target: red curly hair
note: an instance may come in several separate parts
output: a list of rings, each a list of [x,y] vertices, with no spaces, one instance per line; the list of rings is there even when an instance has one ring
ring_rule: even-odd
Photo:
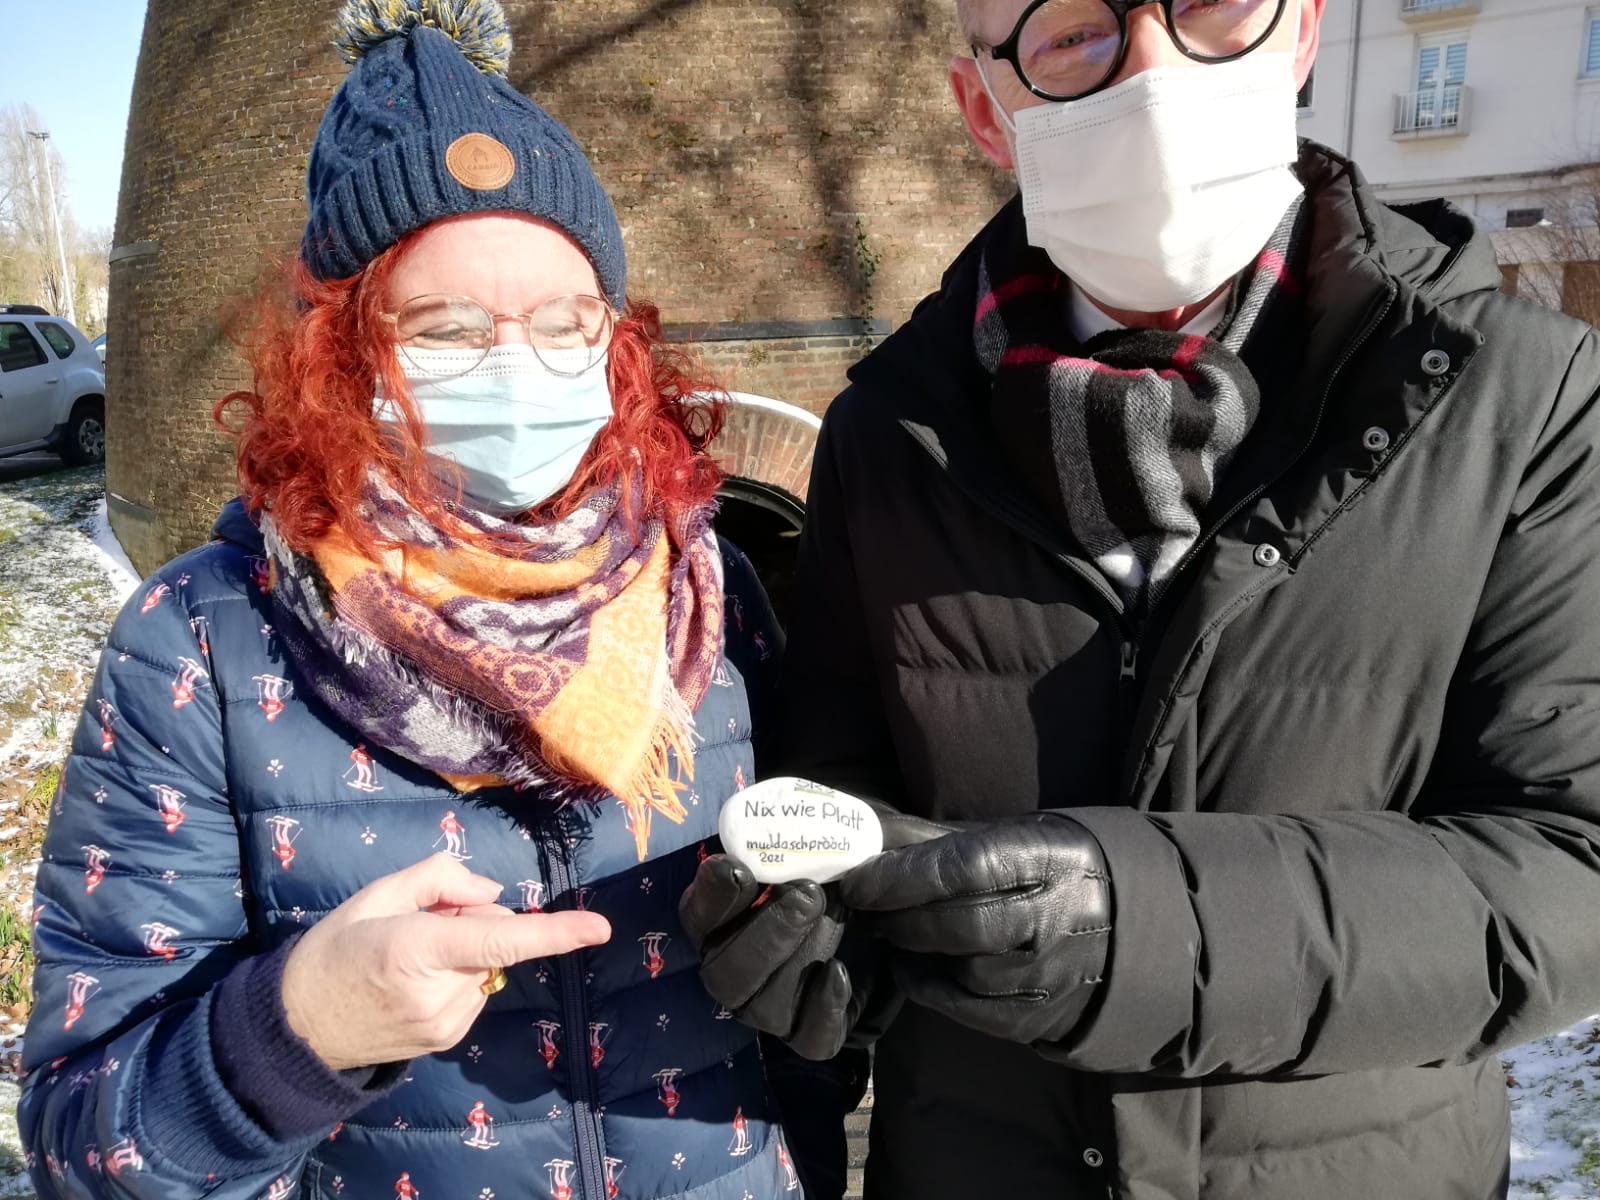
[[[415,509],[462,540],[492,547],[495,539],[460,525],[446,507],[461,493],[435,475],[425,454],[427,436],[381,315],[391,272],[421,231],[413,231],[375,259],[357,277],[318,280],[297,257],[229,323],[231,336],[253,367],[253,390],[234,391],[217,402],[212,413],[219,427],[237,439],[237,465],[243,496],[251,513],[268,510],[287,546],[303,551],[335,526],[370,554],[385,542],[360,516],[370,469],[385,473]],[[705,451],[722,426],[725,396],[693,355],[663,342],[658,309],[647,303],[631,301],[617,323],[608,355],[614,417],[596,439],[567,487],[526,515],[530,520],[556,519],[571,513],[594,488],[618,484],[624,512],[632,522],[651,513],[673,515],[712,499],[723,475]],[[381,380],[384,394],[398,398],[404,421],[382,427],[373,415],[374,380]],[[229,414],[240,412],[243,420],[230,425]],[[667,520],[674,537],[680,522]]]

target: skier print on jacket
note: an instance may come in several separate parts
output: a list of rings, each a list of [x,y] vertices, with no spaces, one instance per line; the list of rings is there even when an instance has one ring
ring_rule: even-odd
[[[283,286],[263,293],[246,349],[255,384],[220,401],[217,420],[237,436],[241,494],[217,519],[213,541],[162,567],[117,618],[74,738],[38,871],[35,994],[19,1123],[40,1197],[482,1200],[773,1200],[801,1195],[751,1029],[729,1020],[701,983],[676,903],[714,842],[720,804],[756,775],[754,732],[765,720],[781,637],[750,563],[711,529],[719,474],[705,450],[722,417],[693,358],[663,348],[656,309],[626,298],[624,250],[613,206],[571,134],[507,83],[510,34],[494,0],[349,0],[337,39],[351,70],[327,108],[308,166],[309,221]]]

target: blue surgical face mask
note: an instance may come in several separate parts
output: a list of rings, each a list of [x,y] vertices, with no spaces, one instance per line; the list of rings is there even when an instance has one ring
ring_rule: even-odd
[[[487,509],[503,513],[521,512],[551,497],[570,481],[594,438],[613,416],[606,357],[577,374],[561,374],[561,355],[573,355],[571,370],[580,371],[589,351],[544,351],[548,367],[528,344],[494,346],[478,365],[462,374],[446,377],[461,358],[461,352],[408,350],[401,362],[429,437],[429,455],[456,465],[466,498]],[[374,411],[379,420],[397,424],[399,411],[379,396]],[[454,474],[447,469],[439,473],[448,481]]]

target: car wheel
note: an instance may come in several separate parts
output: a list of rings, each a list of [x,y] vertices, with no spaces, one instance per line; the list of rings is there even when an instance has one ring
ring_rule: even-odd
[[[60,447],[60,454],[67,463],[76,466],[102,463],[105,457],[105,425],[103,404],[85,401],[74,409]]]

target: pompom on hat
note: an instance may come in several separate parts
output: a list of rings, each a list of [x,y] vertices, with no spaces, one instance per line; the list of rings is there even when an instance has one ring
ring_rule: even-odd
[[[348,0],[339,17],[338,48],[353,68],[330,102],[313,145],[307,180],[309,219],[301,242],[301,258],[319,278],[351,277],[406,234],[440,218],[478,212],[515,212],[543,219],[565,231],[588,255],[609,303],[621,309],[625,296],[626,268],[620,229],[612,204],[582,150],[559,122],[508,84],[511,32],[498,0]]]

